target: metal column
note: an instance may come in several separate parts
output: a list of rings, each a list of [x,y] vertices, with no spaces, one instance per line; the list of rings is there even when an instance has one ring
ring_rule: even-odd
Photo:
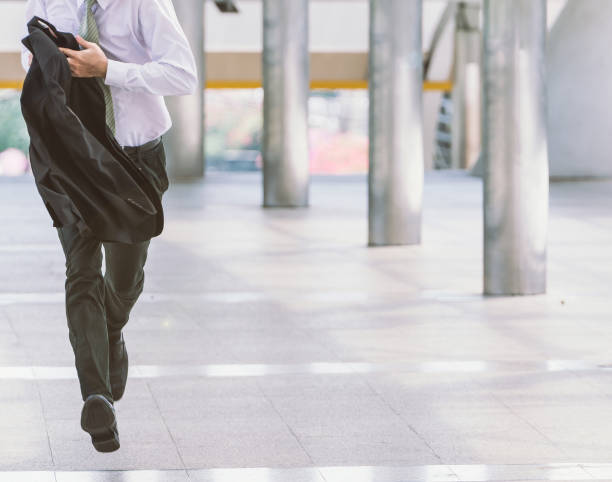
[[[308,42],[308,0],[263,0],[263,59],[264,117],[262,154],[263,160],[263,206],[268,207],[299,207],[308,205],[309,173],[308,126],[309,63]]]
[[[481,146],[481,100],[480,57],[481,49],[480,12],[480,5],[462,2],[457,6],[456,19],[454,77],[452,96],[453,104],[452,137],[452,159],[451,166],[455,169],[469,169],[474,165],[480,154]]]
[[[486,0],[484,4],[484,64],[483,155],[485,171],[484,180],[484,290],[487,295],[520,295],[544,293],[546,289],[546,267],[548,204],[548,161],[547,148],[545,72],[546,0]]]
[[[369,245],[419,244],[421,237],[421,220],[424,167],[422,114],[422,75],[423,67],[421,34],[422,30],[422,0],[370,0],[369,115],[370,134],[369,155]]]
[[[204,31],[204,0],[174,0],[174,6],[180,23],[190,43],[196,62],[198,78],[201,82],[193,95],[167,97],[165,100],[174,125],[164,137],[164,142],[167,154],[167,170],[170,177],[174,179],[200,177],[204,176]]]

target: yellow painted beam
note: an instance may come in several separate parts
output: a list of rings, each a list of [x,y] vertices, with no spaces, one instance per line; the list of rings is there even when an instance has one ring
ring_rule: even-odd
[[[312,80],[310,84],[311,89],[324,89],[328,90],[339,89],[368,89],[368,82],[364,80]]]
[[[452,81],[424,81],[424,91],[437,91],[450,92],[453,87]]]
[[[312,80],[309,87],[314,90],[332,89],[368,89],[368,82],[365,80]],[[261,82],[257,80],[245,80],[241,81],[225,80],[212,80],[206,82],[206,88],[213,89],[231,89],[235,88],[242,89],[258,88],[262,86]],[[448,91],[452,90],[453,85],[451,81],[426,81],[423,85],[424,91]]]
[[[362,80],[313,80],[310,84],[310,89],[317,90],[327,89],[331,90],[336,89],[367,89],[368,85],[368,81]],[[206,88],[211,89],[247,89],[258,88],[262,86],[261,82],[256,80],[251,81],[247,80],[238,81],[228,80],[214,80],[206,82]],[[425,91],[450,91],[452,88],[452,81],[425,81],[423,87]],[[0,80],[0,89],[21,89],[23,85],[23,81],[13,80]]]
[[[257,80],[210,80],[206,82],[206,89],[251,89],[258,88],[262,87],[262,83]]]
[[[22,81],[1,80],[0,81],[0,88],[3,89],[21,89],[23,85],[23,81]]]

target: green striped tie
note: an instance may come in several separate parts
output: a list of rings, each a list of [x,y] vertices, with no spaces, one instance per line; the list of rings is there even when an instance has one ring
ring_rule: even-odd
[[[93,13],[92,8],[97,0],[86,0],[85,12],[83,18],[80,30],[80,36],[90,42],[99,44],[99,32]],[[115,124],[113,102],[111,94],[110,87],[104,83],[103,79],[97,78],[104,94],[105,105],[106,123],[115,136]]]

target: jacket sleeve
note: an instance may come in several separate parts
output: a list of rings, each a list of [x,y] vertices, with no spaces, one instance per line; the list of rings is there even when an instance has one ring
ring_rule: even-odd
[[[127,63],[109,59],[105,80],[105,84],[134,92],[148,93],[161,96],[184,95],[193,93],[198,85],[195,60],[190,46],[176,16],[174,9],[170,0],[143,0],[139,8],[139,26],[146,48],[150,51],[151,61],[144,64]]]
[[[37,16],[41,18],[47,18],[45,4],[45,0],[28,0],[25,9],[25,19],[23,27],[23,38],[29,34],[27,24],[32,18],[33,16]],[[23,69],[28,73],[29,65],[28,61],[30,52],[22,43],[21,48],[21,61]]]

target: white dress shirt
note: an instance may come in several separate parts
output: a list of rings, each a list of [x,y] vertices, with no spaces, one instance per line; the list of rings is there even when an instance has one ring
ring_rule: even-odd
[[[114,110],[117,140],[121,146],[138,146],[156,138],[166,132],[172,124],[163,96],[192,94],[198,86],[198,81],[193,53],[176,16],[171,0],[99,0],[92,8],[99,32],[99,45],[108,58],[108,68],[104,83],[110,86]],[[47,20],[60,31],[69,32],[76,35],[79,31],[86,4],[85,0],[28,0],[26,8],[26,23],[35,15]],[[23,46],[22,63],[24,70],[28,70],[28,50]]]

